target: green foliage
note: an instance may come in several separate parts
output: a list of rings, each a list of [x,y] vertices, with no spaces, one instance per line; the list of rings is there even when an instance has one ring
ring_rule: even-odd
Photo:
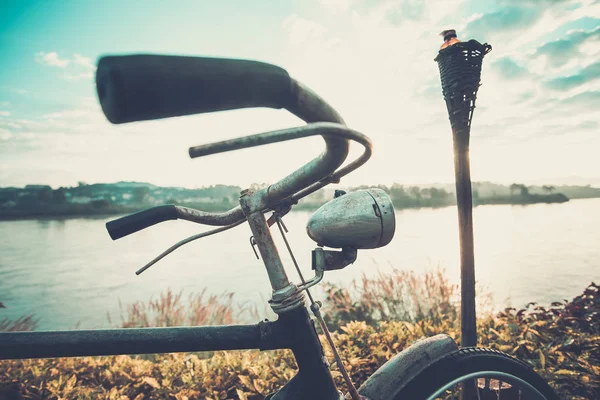
[[[0,361],[0,398],[91,399],[260,399],[288,381],[295,374],[295,363],[290,350],[263,352],[250,351],[232,352],[215,352],[209,357],[193,354],[162,354],[149,359],[126,356]],[[431,272],[423,276],[395,271],[389,275],[381,275],[373,279],[364,278],[352,286],[356,291],[351,296],[341,295],[346,291],[335,287],[330,288],[327,305],[331,323],[339,327],[332,335],[355,383],[360,384],[387,360],[419,339],[445,332],[458,341],[460,336],[455,303],[456,287],[449,285],[441,271]],[[557,389],[561,398],[574,399],[600,399],[600,287],[593,284],[571,302],[554,303],[548,308],[531,304],[524,310],[507,309],[495,316],[491,313],[479,314],[478,327],[480,345],[499,349],[527,361]],[[181,293],[177,295],[168,292],[156,300],[131,306],[122,322],[123,326],[177,325],[190,322],[191,317],[198,314],[222,312],[224,307],[232,307],[231,296],[212,297],[213,306],[203,293],[189,297],[190,306],[197,311],[186,311],[181,302]],[[339,387],[345,389],[339,373],[333,363],[332,372]],[[224,319],[218,316],[213,322],[226,322],[237,315],[232,313]],[[214,319],[194,317],[197,322],[204,323]],[[175,313],[176,317],[166,320],[166,314]],[[350,321],[356,317],[369,321]],[[330,360],[332,354],[323,343]]]

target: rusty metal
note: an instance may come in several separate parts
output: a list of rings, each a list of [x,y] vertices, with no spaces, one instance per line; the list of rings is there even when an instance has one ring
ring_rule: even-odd
[[[180,220],[181,219],[206,225],[221,226],[234,224],[244,219],[244,215],[240,207],[235,207],[228,211],[220,213],[215,213],[207,212],[180,206],[176,206]]]
[[[257,207],[255,203],[261,201],[261,192],[254,192],[248,189],[240,198],[240,204],[245,213],[248,213],[246,217],[267,272],[272,288],[272,295],[269,302],[274,312],[280,314],[304,306],[304,295],[296,286],[289,281],[277,249],[270,233],[269,227],[262,211],[251,211]]]
[[[321,281],[324,275],[322,271],[318,271],[315,277],[308,281],[306,281],[300,269],[294,254],[288,241],[286,235],[285,235],[288,231],[280,217],[276,215],[276,222],[283,240],[297,272],[302,283],[298,288],[299,291],[305,290],[309,298],[311,304],[315,302],[310,292],[309,288],[314,285]]]
[[[341,251],[329,250],[325,250],[322,248],[317,248],[312,251],[312,266],[315,271],[328,271],[342,269],[351,264],[357,259],[357,250],[350,247],[345,247]]]
[[[260,259],[260,258],[257,252],[255,247],[256,245],[256,240],[255,240],[253,235],[252,237],[251,235],[250,240],[251,247],[255,255],[257,260]]]
[[[275,291],[287,287],[290,283],[286,274],[274,242],[270,234],[269,229],[264,216],[261,211],[247,215],[248,222],[253,234],[253,236],[266,269],[271,283],[272,289]]]
[[[315,276],[312,278],[303,282],[302,284],[298,286],[298,290],[303,291],[303,290],[307,290],[307,294],[308,292],[309,294],[308,289],[316,285],[321,282],[324,276],[324,270],[316,270],[315,272]]]
[[[364,152],[359,157],[338,170],[326,178],[304,189],[293,195],[290,201],[295,204],[299,200],[322,188],[331,183],[339,183],[342,177],[355,170],[366,163],[370,158],[372,154],[372,144],[370,139],[363,135],[363,137],[352,139],[364,146]]]
[[[352,130],[341,124],[326,122],[316,122],[307,125],[257,134],[199,146],[191,147],[189,153],[192,158],[274,143],[314,136],[322,136],[325,142],[326,147],[323,153],[302,167],[265,189],[266,195],[257,208],[263,210],[275,206],[285,199],[291,196],[293,203],[320,188],[357,168],[370,158],[372,151],[372,144],[369,138],[359,132]],[[363,145],[365,150],[359,158],[340,170],[335,171],[345,160],[348,154],[349,148],[347,140],[353,140]]]
[[[293,195],[290,200],[292,204],[330,183],[338,183],[342,177],[363,165],[370,157],[372,153],[372,142],[367,136],[347,129],[336,132],[337,136],[353,140],[363,145],[365,150],[357,159],[336,171],[335,168],[309,184],[304,186],[292,181],[290,176],[267,188],[268,198],[267,205],[273,206],[288,196]],[[292,91],[294,100],[281,106],[311,125],[316,122],[330,122],[345,125],[344,121],[337,111],[314,92],[296,80],[291,79]],[[239,148],[256,146],[258,141],[265,140],[273,140],[261,144],[273,143],[312,135],[284,138],[279,138],[264,136],[264,139],[259,137],[266,134],[252,135],[249,140],[243,138],[190,148],[190,154],[192,158],[214,153],[210,150],[227,151]],[[308,164],[316,163],[316,159],[293,173],[303,182],[308,182],[316,176],[319,168],[312,167]],[[306,126],[292,129],[307,130]],[[243,143],[243,147],[237,147]],[[304,175],[309,174],[310,178]]]
[[[387,245],[393,238],[395,231],[395,214],[392,202],[388,195],[381,189],[374,188],[366,190],[360,190],[337,197],[320,207],[310,218],[307,224],[307,232],[310,238],[320,245],[335,248],[351,247],[357,249],[372,249]]]

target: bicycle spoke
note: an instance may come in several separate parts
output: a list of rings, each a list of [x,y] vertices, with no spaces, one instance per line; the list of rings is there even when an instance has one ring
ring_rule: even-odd
[[[520,400],[529,399],[533,400],[544,399],[529,383],[517,377],[501,372],[482,372],[479,376],[474,373],[465,376],[448,383],[448,385],[440,389],[432,396],[427,400],[440,399],[483,400],[493,399],[500,400],[505,400],[516,399]],[[475,394],[471,388],[474,383]]]

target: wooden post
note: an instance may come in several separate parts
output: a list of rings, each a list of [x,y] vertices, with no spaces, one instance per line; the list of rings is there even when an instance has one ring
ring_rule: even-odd
[[[477,346],[475,290],[474,243],[472,212],[472,191],[470,173],[469,144],[470,134],[468,129],[463,130],[453,129],[455,179],[458,216],[460,251],[461,297],[461,347]]]
[[[471,347],[477,344],[475,292],[474,243],[472,210],[472,193],[470,172],[469,148],[471,123],[478,89],[480,85],[481,70],[483,57],[492,50],[489,44],[482,44],[475,40],[464,42],[457,41],[455,30],[441,32],[446,43],[439,52],[435,59],[439,67],[443,94],[452,128],[454,151],[456,196],[457,201],[460,249],[461,293],[461,347]]]
[[[449,40],[442,48],[435,59],[439,67],[443,94],[447,107],[453,135],[456,192],[458,215],[461,276],[461,347],[472,347],[477,345],[474,255],[474,241],[472,211],[472,195],[469,152],[470,130],[477,93],[480,83],[481,69],[483,58],[492,49],[489,44],[482,44],[474,40],[463,42],[456,41],[456,31],[443,31],[444,41]],[[462,384],[461,400],[470,400],[478,398],[476,385],[474,381]]]

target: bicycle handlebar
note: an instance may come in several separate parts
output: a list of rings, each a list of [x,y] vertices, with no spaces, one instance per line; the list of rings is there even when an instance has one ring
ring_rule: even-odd
[[[223,213],[209,213],[185,207],[173,205],[162,205],[143,210],[106,223],[106,227],[111,239],[116,240],[161,222],[180,219],[200,223],[207,225],[220,226],[229,225],[238,222],[244,218],[242,210],[238,207]]]
[[[156,55],[128,55],[124,56],[107,56],[100,59],[96,74],[97,93],[104,113],[109,121],[115,124],[226,110],[255,107],[284,108],[292,99],[292,81],[286,70],[276,66],[255,61],[196,57]]]
[[[269,186],[267,190],[267,205],[271,206],[305,188],[331,175],[345,160],[349,151],[348,139],[360,139],[363,135],[350,129],[343,125],[334,123],[320,122],[298,127],[257,134],[229,140],[189,148],[190,157],[194,158],[224,152],[313,136],[322,136],[326,146],[324,151],[317,157],[279,181]]]
[[[190,157],[196,157],[236,149],[321,134],[326,142],[326,150],[312,161],[268,188],[263,203],[265,209],[288,197],[294,202],[359,167],[371,156],[371,143],[367,137],[344,126],[344,121],[332,107],[312,91],[290,77],[286,71],[279,67],[254,61],[176,56],[142,55],[110,56],[100,59],[96,75],[98,96],[107,119],[114,124],[225,110],[253,107],[285,108],[309,124],[303,127],[260,134],[190,149]],[[163,206],[167,208],[156,207],[106,223],[112,239],[117,239],[160,222],[179,218],[210,225],[229,225],[245,218],[240,206],[223,213],[209,213],[176,206]],[[366,150],[361,157],[340,170],[335,171],[344,161],[348,153],[348,139],[353,139],[364,145]],[[336,124],[311,124],[318,121],[332,122]]]
[[[314,123],[303,126],[264,133],[190,148],[191,158],[212,154],[318,135],[324,138],[327,148],[321,155],[283,179],[267,188],[265,207],[273,206],[279,199],[283,199],[295,194],[291,199],[292,203],[333,181],[364,164],[371,154],[371,143],[368,137],[339,124],[329,123]],[[179,219],[210,225],[221,226],[233,224],[244,219],[244,214],[239,206],[223,213],[211,213],[174,205],[164,205],[150,208],[109,222],[105,225],[112,239],[115,240],[164,221]],[[365,148],[363,155],[345,167],[334,172],[343,162],[348,152],[347,138],[362,144]]]

